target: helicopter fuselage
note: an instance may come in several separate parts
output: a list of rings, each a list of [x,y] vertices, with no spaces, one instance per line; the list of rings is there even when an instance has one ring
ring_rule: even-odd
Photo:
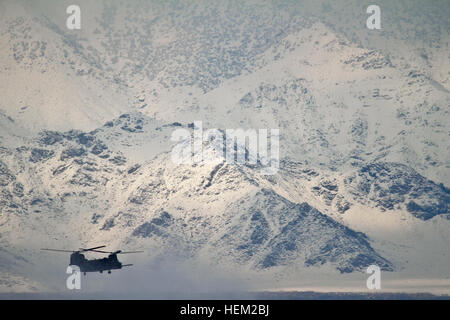
[[[109,271],[115,269],[122,269],[122,263],[118,261],[116,254],[111,254],[104,258],[98,259],[94,259],[90,260],[85,258],[83,254],[76,252],[71,254],[70,259],[70,265],[75,265],[79,267],[81,272],[98,272]]]
[[[103,245],[94,247],[85,249],[86,248],[81,248],[75,251],[74,250],[58,249],[42,248],[41,250],[49,251],[62,252],[71,252],[69,265],[78,266],[81,272],[85,274],[88,272],[99,272],[108,271],[110,274],[112,269],[121,269],[124,267],[132,266],[134,264],[122,264],[119,260],[118,262],[117,254],[121,254],[140,253],[144,251],[127,251],[117,250],[113,252],[107,251],[97,250],[107,246]],[[99,259],[87,259],[82,252],[93,252],[98,253],[109,254],[107,257]]]

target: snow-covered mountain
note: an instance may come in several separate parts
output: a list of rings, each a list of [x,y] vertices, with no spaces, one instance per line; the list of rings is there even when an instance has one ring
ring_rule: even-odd
[[[75,248],[103,243],[113,248],[133,248],[146,250],[142,263],[152,263],[168,255],[184,261],[206,261],[210,268],[228,269],[249,274],[250,279],[264,273],[269,279],[288,280],[312,271],[335,277],[362,272],[372,263],[400,277],[447,279],[450,259],[450,191],[449,132],[450,79],[448,5],[420,4],[421,9],[403,2],[382,3],[383,28],[380,32],[365,29],[366,7],[357,1],[346,1],[344,11],[331,1],[298,4],[225,1],[178,2],[170,5],[159,2],[81,2],[82,30],[65,29],[65,4],[57,2],[7,1],[0,3],[1,44],[0,111],[0,281],[2,291],[55,288],[46,281],[55,281],[45,270],[59,268],[61,262],[37,251],[42,247]],[[262,175],[257,165],[232,164],[219,157],[212,162],[178,165],[171,160],[171,133],[180,128],[193,131],[195,121],[202,121],[204,129],[280,129],[280,163],[277,175]],[[356,19],[339,19],[344,12]],[[400,18],[392,13],[401,9]],[[204,149],[213,147],[205,141]]]

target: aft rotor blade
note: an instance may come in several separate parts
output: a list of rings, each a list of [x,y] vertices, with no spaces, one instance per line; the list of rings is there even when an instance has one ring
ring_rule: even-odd
[[[117,254],[122,254],[137,253],[141,253],[145,251],[128,251],[126,252],[120,252]]]
[[[82,248],[80,248],[80,250],[85,251],[91,251],[97,249],[106,247],[106,245],[101,245],[103,246],[99,246],[86,249]]]
[[[53,249],[42,248],[41,250],[51,251],[60,252],[77,252],[72,250],[67,250]]]

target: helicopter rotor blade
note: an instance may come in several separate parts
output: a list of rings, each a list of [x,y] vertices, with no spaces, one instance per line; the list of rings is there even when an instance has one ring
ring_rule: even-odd
[[[118,250],[114,252],[107,251],[97,250],[91,250],[91,251],[99,253],[115,254],[117,254],[121,253],[121,250]]]
[[[113,252],[108,251],[96,250],[89,250],[89,251],[98,253],[113,254],[117,254],[121,252],[120,250]]]
[[[88,250],[90,251],[100,253],[113,253],[111,252],[99,250],[96,250],[92,249],[94,250]]]
[[[123,265],[121,266],[123,267],[131,266],[134,264],[125,264]]]
[[[103,246],[100,246],[89,248],[88,249],[80,248],[80,251],[93,251],[93,250],[106,247],[106,245],[101,245]]]
[[[145,251],[128,251],[124,252],[120,251],[120,252],[117,253],[119,254],[123,254],[138,253],[142,253]]]
[[[53,249],[42,248],[41,250],[49,251],[62,252],[71,252],[73,253],[78,251],[69,250]]]
[[[98,253],[111,254],[122,254],[137,253],[141,253],[145,251],[128,251],[124,252],[120,250],[114,251],[116,252],[105,251],[93,249],[88,250],[86,249],[82,249],[85,251],[89,251]]]

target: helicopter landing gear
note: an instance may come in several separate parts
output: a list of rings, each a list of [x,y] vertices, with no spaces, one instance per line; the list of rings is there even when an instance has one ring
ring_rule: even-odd
[[[109,269],[108,274],[111,274],[111,270],[110,271]]]
[[[86,276],[86,272],[82,273],[85,275],[83,276]]]
[[[103,273],[103,271],[98,271],[101,273]]]

